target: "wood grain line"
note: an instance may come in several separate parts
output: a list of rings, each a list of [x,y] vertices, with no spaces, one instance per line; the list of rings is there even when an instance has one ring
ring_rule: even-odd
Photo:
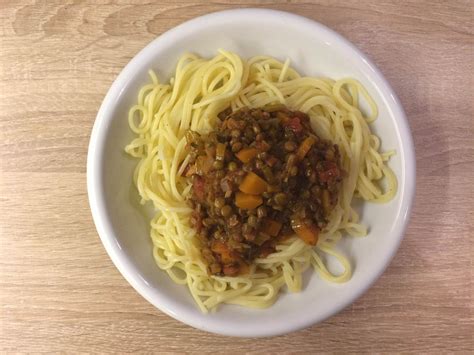
[[[401,353],[472,353],[474,346],[473,294],[474,160],[474,6],[473,1],[299,1],[220,0],[214,1],[163,0],[159,2],[135,0],[65,1],[3,0],[0,7],[0,352],[59,352],[260,353]],[[99,240],[89,211],[85,181],[87,147],[92,126],[101,101],[117,74],[137,52],[158,35],[184,21],[209,12],[240,7],[265,7],[289,11],[317,20],[344,35],[372,58],[393,86],[405,108],[414,137],[417,157],[417,194],[410,225],[400,249],[388,269],[367,293],[344,311],[320,324],[292,334],[268,339],[238,339],[208,334],[180,323],[158,311],[135,292],[114,267]]]

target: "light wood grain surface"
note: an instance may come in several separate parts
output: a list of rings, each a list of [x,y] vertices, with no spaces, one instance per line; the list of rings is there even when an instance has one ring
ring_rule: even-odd
[[[100,1],[0,1],[0,316],[0,352],[64,351],[69,352],[283,352],[467,352],[474,347],[473,297],[474,157],[473,64],[474,60],[473,1],[244,1],[163,1],[157,2],[132,0]],[[196,16],[223,9],[257,6],[286,10],[312,18],[340,32],[371,57],[392,84],[405,107],[414,136],[417,158],[417,196],[410,225],[400,249],[387,271],[369,291],[349,308],[321,324],[289,335],[265,339],[237,339],[209,334],[184,325],[155,309],[133,290],[114,267],[101,244],[92,221],[86,194],[86,156],[89,137],[98,107],[112,82],[127,62],[150,41],[168,29]]]

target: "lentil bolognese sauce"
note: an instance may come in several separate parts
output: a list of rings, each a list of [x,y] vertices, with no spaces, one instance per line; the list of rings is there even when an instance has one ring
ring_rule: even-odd
[[[329,215],[337,202],[340,185],[344,175],[341,165],[338,146],[317,136],[311,128],[309,117],[302,112],[290,110],[283,105],[266,108],[249,109],[245,107],[233,113],[229,110],[220,112],[216,130],[204,136],[190,130],[186,136],[190,153],[190,163],[184,174],[192,180],[192,193],[188,201],[192,208],[191,222],[202,244],[202,256],[207,263],[210,275],[235,276],[248,273],[250,264],[257,258],[263,258],[275,251],[276,244],[294,234],[310,245],[317,245],[319,232],[328,224]]]

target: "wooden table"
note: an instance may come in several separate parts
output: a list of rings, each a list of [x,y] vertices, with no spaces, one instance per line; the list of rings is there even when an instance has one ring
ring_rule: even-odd
[[[0,305],[0,351],[167,352],[378,352],[399,351],[428,352],[467,351],[473,349],[473,271],[474,185],[473,2],[323,1],[260,1],[242,0],[237,3],[226,0],[216,2],[167,0],[152,4],[147,1],[97,1],[90,4],[74,1],[0,1],[0,207]],[[142,47],[166,30],[196,16],[223,9],[258,6],[285,10],[310,17],[340,32],[370,56],[392,84],[405,107],[415,140],[417,157],[417,195],[410,226],[398,253],[386,272],[369,291],[349,308],[321,324],[289,335],[266,339],[237,339],[209,334],[184,325],[158,311],[134,291],[114,267],[101,244],[92,221],[86,193],[86,156],[89,137],[98,107],[112,82],[123,67]]]

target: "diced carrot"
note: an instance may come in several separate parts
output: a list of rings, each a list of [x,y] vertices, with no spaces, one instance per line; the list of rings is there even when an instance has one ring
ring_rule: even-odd
[[[259,206],[263,203],[263,200],[261,196],[248,194],[242,192],[238,192],[236,193],[235,202],[237,207],[244,209],[251,209],[255,208]]]
[[[314,143],[316,142],[315,138],[312,136],[307,136],[309,137],[305,138],[298,148],[297,152],[297,156],[299,160],[302,160],[309,151]]]
[[[263,227],[263,232],[274,237],[278,235],[281,229],[282,225],[282,223],[276,221],[271,219],[267,219],[265,222],[264,229]]]
[[[267,190],[267,182],[253,172],[249,172],[244,178],[240,185],[239,186],[239,190],[245,193],[255,195],[259,195],[261,194]]]
[[[293,223],[292,222],[292,227],[297,236],[301,239],[306,243],[310,245],[316,245],[318,241],[319,233],[319,228],[314,225],[310,226],[305,225],[300,223],[293,225]]]
[[[222,262],[225,263],[231,263],[236,261],[236,259],[232,253],[232,252],[228,246],[224,243],[218,240],[217,240],[212,243],[211,250],[215,253],[219,255]]]
[[[237,158],[244,163],[248,163],[249,162],[254,158],[256,157],[259,152],[256,148],[245,148],[236,153]]]

